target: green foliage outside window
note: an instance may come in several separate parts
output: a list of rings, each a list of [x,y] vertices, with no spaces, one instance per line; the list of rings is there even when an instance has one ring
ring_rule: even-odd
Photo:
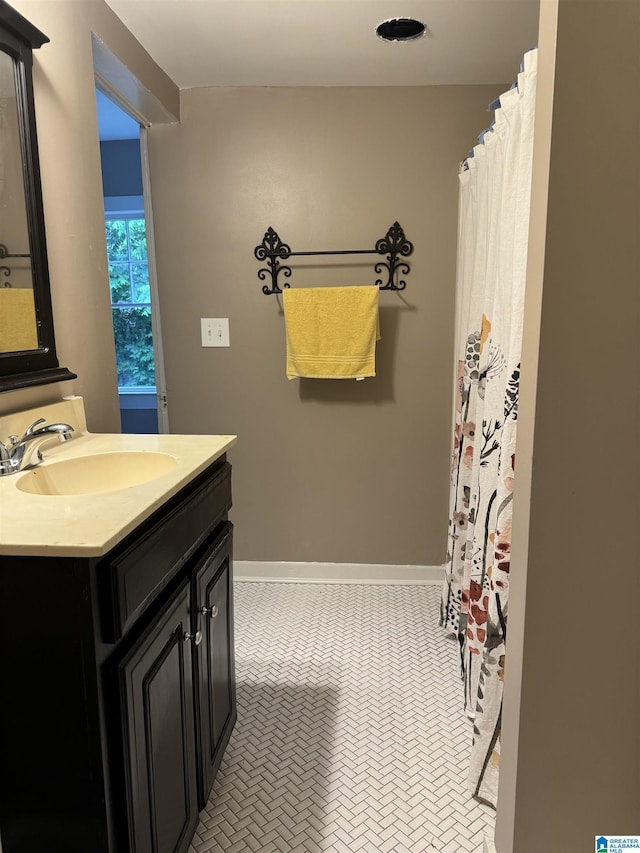
[[[112,307],[119,387],[142,387],[155,385],[154,358],[150,307],[135,306],[128,308]]]
[[[150,291],[148,272],[145,224],[144,219],[113,218],[106,221],[107,250],[116,354],[118,378],[118,386],[131,388],[155,386],[155,376],[151,316]]]

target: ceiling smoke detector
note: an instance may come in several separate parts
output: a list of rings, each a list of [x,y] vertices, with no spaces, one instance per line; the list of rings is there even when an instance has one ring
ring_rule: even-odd
[[[392,42],[406,42],[414,40],[424,35],[426,31],[426,25],[415,19],[402,17],[389,19],[382,22],[376,27],[376,32],[379,38]]]

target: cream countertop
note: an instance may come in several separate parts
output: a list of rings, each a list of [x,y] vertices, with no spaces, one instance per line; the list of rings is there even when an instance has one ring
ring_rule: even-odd
[[[25,492],[18,488],[19,474],[0,477],[0,555],[69,556],[100,556],[106,553],[170,498],[236,443],[236,435],[158,435],[92,434],[87,432],[80,397],[59,404],[41,407],[33,412],[23,413],[16,429],[15,418],[9,425],[6,418],[0,418],[0,440],[6,441],[8,425],[11,432],[21,434],[29,423],[42,415],[48,422],[66,421],[76,428],[72,440],[61,444],[54,440],[42,446],[45,461],[38,468],[63,460],[107,453],[151,452],[168,454],[176,459],[176,464],[169,471],[154,479],[126,488],[92,494],[62,495],[41,495]]]

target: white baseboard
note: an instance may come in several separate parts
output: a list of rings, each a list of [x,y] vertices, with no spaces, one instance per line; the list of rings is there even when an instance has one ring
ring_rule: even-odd
[[[412,585],[440,585],[444,577],[444,566],[432,566],[337,563],[305,562],[270,562],[233,560],[234,581],[244,582],[334,583],[349,584]]]
[[[487,833],[484,838],[483,848],[482,849],[482,853],[497,853],[494,841]]]

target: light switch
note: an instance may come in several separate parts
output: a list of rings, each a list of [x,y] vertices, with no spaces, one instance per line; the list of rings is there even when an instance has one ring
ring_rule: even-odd
[[[229,324],[229,318],[201,318],[201,338],[203,347],[230,347]]]

